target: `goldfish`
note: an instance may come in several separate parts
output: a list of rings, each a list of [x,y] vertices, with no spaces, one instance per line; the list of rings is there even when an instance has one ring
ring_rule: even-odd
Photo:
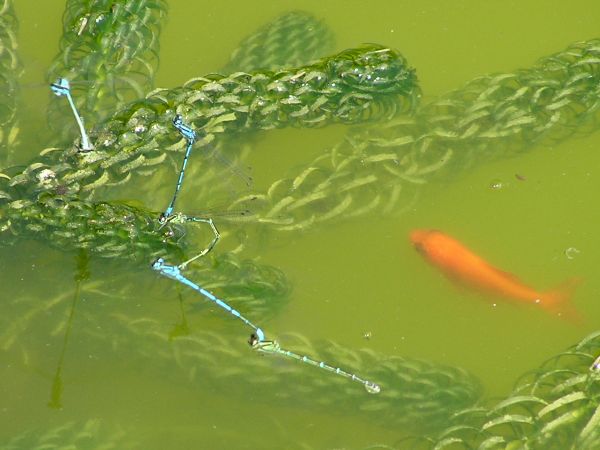
[[[511,273],[496,268],[455,239],[439,230],[413,230],[410,234],[410,239],[415,248],[433,265],[443,272],[447,277],[461,285],[505,299],[537,305],[552,313],[574,322],[581,322],[581,317],[569,302],[575,287],[581,281],[575,278],[568,280],[558,289],[542,292],[528,286]]]

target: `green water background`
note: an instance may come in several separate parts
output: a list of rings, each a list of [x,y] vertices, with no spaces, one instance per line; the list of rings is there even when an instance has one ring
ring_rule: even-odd
[[[480,378],[488,396],[506,395],[517,377],[598,328],[599,305],[597,193],[600,189],[600,135],[596,134],[534,149],[524,155],[479,166],[451,182],[425,185],[414,203],[394,217],[371,216],[323,226],[298,233],[269,233],[259,259],[282,269],[294,285],[288,305],[278,316],[261,325],[277,334],[295,330],[312,339],[331,339],[349,348],[367,347],[382,353],[422,358],[465,368]],[[600,36],[600,3],[589,1],[435,1],[346,1],[210,2],[172,1],[162,40],[157,86],[177,86],[191,77],[218,70],[243,37],[281,13],[295,9],[305,10],[325,19],[336,35],[336,51],[370,41],[398,48],[416,68],[426,100],[460,86],[478,75],[530,67],[538,58],[563,49],[571,43]],[[63,410],[57,411],[46,407],[65,330],[37,336],[35,328],[22,337],[27,352],[0,362],[0,440],[35,426],[42,428],[74,419],[100,418],[124,425],[147,448],[287,448],[292,441],[316,448],[360,449],[380,442],[393,446],[405,431],[365,422],[359,413],[276,407],[262,404],[252,390],[237,386],[241,394],[229,397],[204,389],[201,382],[174,381],[133,365],[124,354],[119,358],[96,348],[91,352],[85,339],[78,339],[76,317],[64,364]],[[423,262],[408,242],[408,232],[415,228],[438,228],[454,235],[497,266],[516,274],[535,288],[547,289],[574,275],[584,279],[573,300],[588,322],[578,327],[532,308],[500,302],[495,307],[475,294],[458,290]],[[19,44],[24,66],[25,118],[46,128],[44,112],[49,96],[44,81],[46,68],[57,52],[63,6],[61,1],[34,2],[30,0],[15,5],[20,24]],[[44,300],[74,290],[74,258],[34,242],[0,251],[0,284],[6,296],[32,296]],[[345,127],[338,126],[320,130],[283,130],[260,134],[249,162],[257,189],[263,188],[343,138]],[[103,308],[120,308],[176,323],[179,307],[176,288],[153,290],[159,281],[145,268],[92,260],[90,278],[115,279],[107,288],[118,292],[121,283],[138,284],[138,295]],[[23,163],[44,147],[44,132],[22,138],[31,145],[16,158]],[[215,311],[208,318],[199,313],[190,319],[192,331],[229,319]],[[306,377],[331,376],[307,367]],[[97,299],[83,291],[81,307]],[[579,250],[571,260],[564,253],[570,246]],[[238,333],[236,325],[222,329],[227,333]]]

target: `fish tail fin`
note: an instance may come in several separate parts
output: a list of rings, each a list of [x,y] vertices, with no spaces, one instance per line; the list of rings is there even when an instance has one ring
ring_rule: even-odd
[[[584,318],[571,302],[572,297],[577,287],[583,282],[582,278],[577,277],[568,279],[556,288],[544,294],[542,300],[544,307],[552,313],[576,325],[582,325],[586,322]]]

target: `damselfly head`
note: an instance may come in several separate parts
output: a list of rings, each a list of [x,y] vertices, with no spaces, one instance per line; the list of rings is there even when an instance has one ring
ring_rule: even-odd
[[[269,341],[265,340],[265,335],[261,328],[256,328],[256,332],[252,333],[248,341],[249,344],[252,348],[261,350],[264,347],[268,347],[276,345],[275,341]]]
[[[159,270],[164,264],[164,259],[161,257],[157,259],[151,264],[152,269],[157,270]]]
[[[157,232],[161,232],[163,237],[163,242],[173,242],[177,243],[185,236],[186,232],[185,228],[180,221],[176,220],[179,215],[171,215],[164,212],[159,215],[157,222],[158,224]]]
[[[260,342],[257,335],[255,333],[251,333],[248,343],[251,347],[254,347]]]
[[[161,229],[169,220],[169,218],[164,212],[160,214],[159,217],[158,221],[161,226]]]

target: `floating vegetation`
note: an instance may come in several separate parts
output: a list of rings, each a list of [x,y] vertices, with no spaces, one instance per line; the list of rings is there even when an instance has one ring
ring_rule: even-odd
[[[122,429],[110,426],[97,419],[81,422],[70,422],[49,429],[37,430],[31,430],[18,435],[4,443],[0,443],[0,450],[70,450],[74,449],[97,450],[126,450],[140,448],[126,434]]]
[[[13,149],[18,144],[19,128],[17,118],[18,98],[18,79],[22,70],[17,53],[18,45],[16,36],[18,25],[13,6],[13,0],[1,0],[0,5],[0,167],[4,167],[11,163]]]
[[[400,210],[411,202],[418,186],[436,178],[451,178],[481,162],[527,151],[543,143],[556,143],[570,136],[596,130],[600,95],[600,39],[575,43],[563,51],[542,59],[532,68],[477,78],[461,88],[422,106],[414,115],[397,117],[376,127],[360,128],[348,134],[343,142],[321,154],[296,175],[275,181],[266,191],[251,194],[263,207],[255,219],[273,228],[290,231],[307,228],[330,220],[363,215],[376,211],[387,213]],[[246,201],[247,193],[240,200]]]
[[[281,364],[276,357],[249,355],[251,349],[239,346],[239,338],[232,339],[210,331],[195,330],[176,339],[171,339],[169,325],[154,318],[130,317],[124,314],[115,314],[98,327],[94,326],[96,319],[89,316],[86,330],[107,348],[139,359],[138,363],[161,374],[170,373],[174,376],[185,376],[228,395],[235,394],[237,385],[245,392],[249,385],[261,402],[283,406],[291,404],[312,409],[356,413],[375,422],[395,426],[419,424],[424,430],[438,429],[446,423],[451,415],[462,409],[475,404],[481,393],[480,385],[475,378],[463,370],[420,360],[380,354],[367,349],[352,350],[331,342],[312,343],[302,335],[289,333],[281,337],[288,347],[298,353],[312,355],[316,359],[330,362],[355,373],[361,373],[381,384],[381,392],[375,396],[366,396],[364,390],[343,378],[325,375],[307,376],[311,369],[296,362]]]
[[[491,449],[525,448],[533,450],[563,450],[567,449],[592,450],[600,447],[600,375],[590,367],[600,351],[600,333],[596,332],[568,350],[548,360],[537,369],[522,376],[517,382],[511,395],[490,408],[474,408],[459,412],[450,421],[446,430],[434,438],[416,439],[410,448],[421,449]]]
[[[196,265],[189,272],[197,279],[201,280],[206,288],[226,298],[229,303],[247,312],[248,316],[254,319],[267,319],[278,313],[287,304],[290,287],[288,280],[282,272],[276,268],[249,260],[241,260],[236,254],[229,252],[215,255],[210,264]],[[74,295],[72,290],[64,290],[54,295],[44,294],[44,301],[40,301],[40,295],[21,295],[3,299],[0,305],[0,352],[21,351],[19,344],[33,329],[45,337],[65,329],[66,312]],[[117,305],[139,297],[139,285],[126,282],[127,276],[104,278],[97,276],[83,284],[81,295],[94,300],[93,304],[106,305]],[[205,309],[205,305],[190,296],[185,296],[182,303],[183,313]],[[99,311],[92,307],[92,313],[98,316],[96,320],[101,321],[104,313],[101,307]],[[170,298],[174,300],[178,297],[171,294]],[[172,301],[174,312],[176,303]],[[24,355],[29,352],[24,348]]]
[[[159,90],[119,111],[91,135],[94,151],[81,153],[79,144],[67,149],[51,148],[42,152],[37,160],[18,172],[5,171],[1,195],[9,198],[24,197],[31,199],[59,185],[61,194],[79,195],[83,199],[88,198],[102,187],[121,186],[131,181],[133,174],[137,172],[147,176],[163,164],[168,152],[183,152],[186,148],[185,139],[173,132],[172,120],[178,113],[201,135],[195,143],[197,147],[208,146],[218,135],[234,133],[245,130],[267,129],[285,126],[319,126],[334,122],[354,123],[379,118],[388,118],[397,113],[412,109],[419,96],[415,73],[398,53],[384,47],[371,45],[363,48],[345,51],[307,66],[275,72],[263,71],[248,73],[238,72],[229,76],[214,75],[191,80],[179,89]],[[48,177],[53,178],[53,185],[47,186]]]
[[[246,71],[252,69],[266,69],[272,71],[286,67],[299,67],[330,53],[333,47],[334,35],[326,24],[309,13],[301,11],[294,11],[277,17],[240,42],[232,54],[229,61],[220,72],[228,74],[238,71]]]
[[[63,17],[63,32],[60,44],[60,51],[48,70],[47,80],[50,84],[60,77],[68,79],[73,86],[73,94],[77,108],[85,119],[87,127],[92,127],[127,103],[142,97],[151,89],[158,66],[160,33],[167,14],[167,3],[163,0],[106,0],[92,1],[68,0]],[[62,132],[63,138],[75,135],[71,120],[66,121],[64,105],[51,101],[49,109],[49,123],[54,129],[68,131]]]
[[[91,146],[79,141],[45,149],[26,167],[7,167],[0,175],[0,231],[3,245],[18,245],[23,239],[38,239],[58,249],[82,254],[74,291],[40,297],[15,296],[2,301],[0,351],[27,367],[32,357],[25,337],[32,328],[43,338],[66,334],[51,394],[51,408],[60,407],[62,365],[79,296],[110,300],[140,298],[140,285],[128,283],[129,291],[110,294],[108,280],[87,280],[87,256],[100,256],[134,263],[150,272],[151,262],[221,306],[218,294],[244,312],[245,321],[274,316],[285,302],[290,285],[281,271],[240,256],[245,244],[194,263],[189,276],[202,281],[201,286],[180,275],[181,266],[161,266],[160,257],[184,262],[192,254],[189,222],[176,212],[161,223],[158,211],[134,201],[102,201],[105,192],[140,183],[161,168],[171,169],[167,156],[190,153],[192,145],[206,149],[235,134],[286,127],[316,127],[334,123],[354,124],[386,120],[375,128],[358,128],[294,176],[276,181],[264,192],[245,196],[228,207],[236,209],[252,200],[256,208],[246,218],[280,230],[297,230],[338,218],[363,215],[371,211],[392,211],[412,197],[407,191],[437,177],[449,176],[496,157],[519,153],[545,142],[557,142],[574,134],[595,130],[600,93],[600,40],[578,43],[526,70],[478,78],[460,89],[419,108],[421,93],[414,70],[396,50],[373,44],[322,57],[333,39],[323,23],[304,13],[285,14],[246,40],[221,73],[195,78],[175,89],[152,89],[158,58],[158,42],[166,11],[165,1],[67,1],[61,50],[49,72],[55,88],[63,96],[72,83],[74,99],[91,129]],[[207,329],[197,330],[186,321],[194,302],[179,292],[181,320],[176,324],[124,308],[109,310],[91,301],[76,313],[89,344],[166,376],[208,386],[225,396],[244,395],[249,387],[264,404],[299,406],[314,411],[346,413],[419,435],[411,440],[412,448],[459,449],[466,448],[594,449],[600,445],[598,397],[600,334],[594,334],[520,379],[511,396],[489,407],[481,399],[481,383],[462,369],[366,350],[352,350],[331,342],[314,343],[302,335],[281,334],[290,350],[283,350],[273,341],[261,341],[266,354],[251,354],[245,340]],[[93,420],[15,436],[1,448],[129,448],[123,434]],[[18,70],[12,3],[0,3],[1,84],[6,87],[0,95],[0,151],[7,161],[17,138],[15,93]],[[306,375],[312,369],[296,362],[305,362],[343,376]],[[50,111],[51,122],[68,110],[58,103]],[[348,378],[379,394],[370,397]],[[203,175],[194,178],[196,188],[208,184]],[[278,361],[272,354],[291,356],[297,361]]]

